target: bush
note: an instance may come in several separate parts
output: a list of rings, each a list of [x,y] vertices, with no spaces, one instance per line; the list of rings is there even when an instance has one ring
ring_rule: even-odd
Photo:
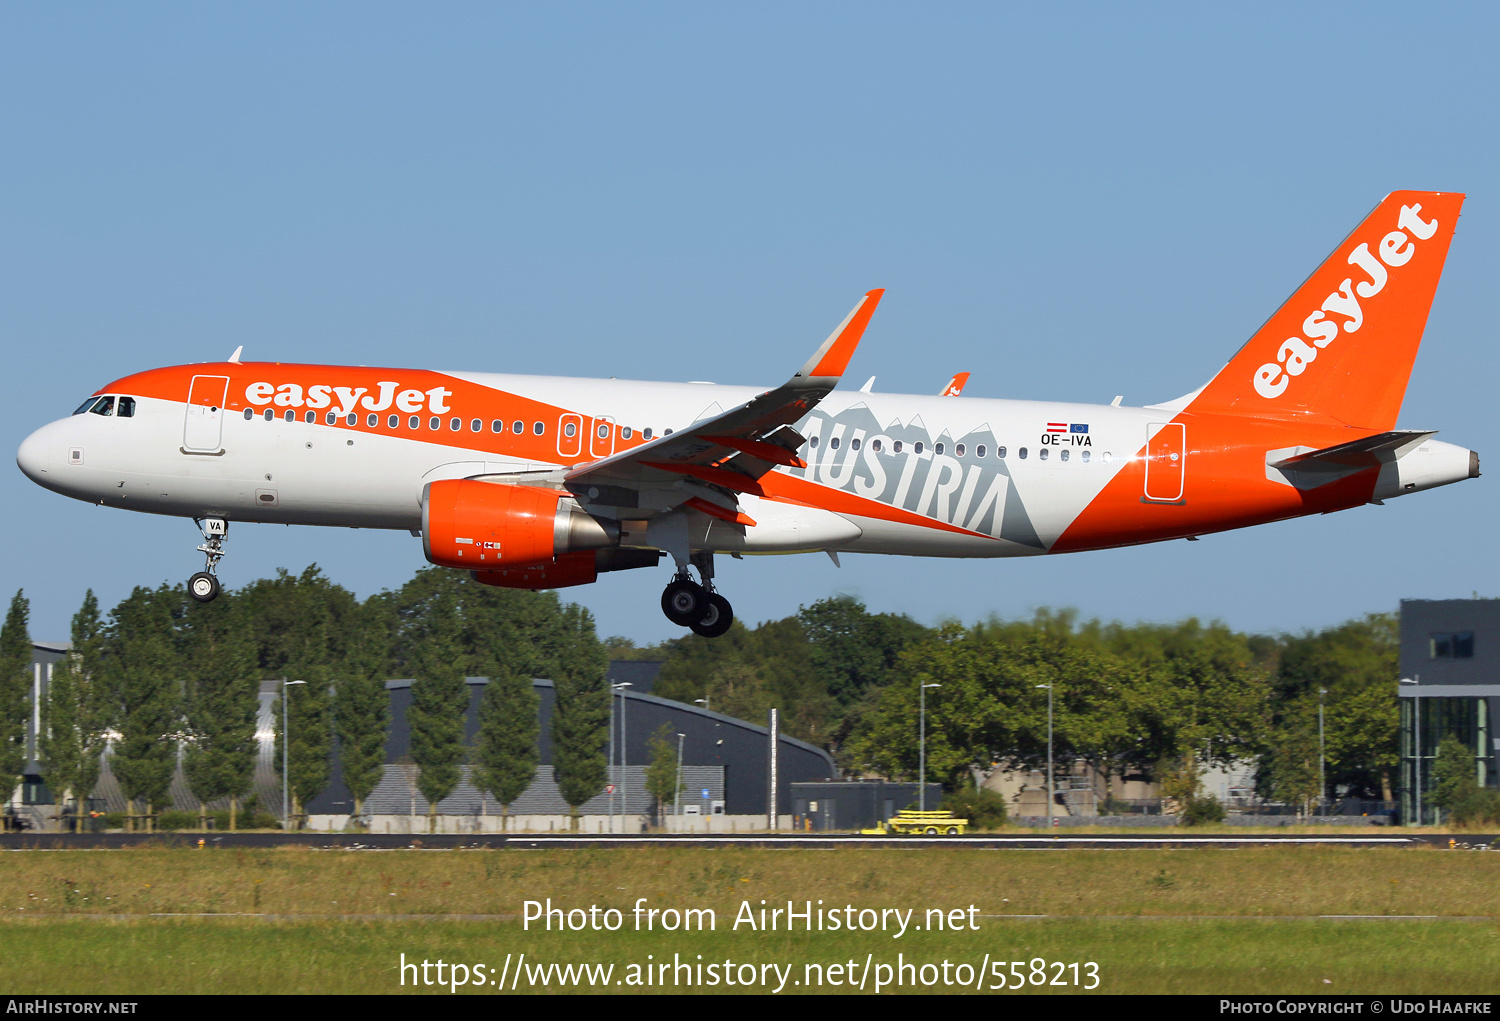
[[[1460,793],[1451,807],[1451,821],[1456,825],[1465,827],[1496,824],[1500,824],[1500,789],[1490,788],[1481,788],[1476,785]]]
[[[1210,795],[1195,795],[1189,798],[1178,822],[1183,826],[1195,826],[1222,822],[1226,816],[1225,808],[1219,800]]]
[[[156,828],[163,831],[174,830],[196,830],[199,826],[199,817],[196,812],[180,811],[174,810],[172,811],[164,811],[159,814]]]
[[[993,829],[1003,827],[1007,821],[1007,806],[1004,797],[996,791],[985,789],[976,790],[969,789],[945,796],[939,807],[958,817],[968,819],[970,828],[977,829]]]
[[[104,817],[106,829],[123,829],[125,825],[125,812],[107,812]]]

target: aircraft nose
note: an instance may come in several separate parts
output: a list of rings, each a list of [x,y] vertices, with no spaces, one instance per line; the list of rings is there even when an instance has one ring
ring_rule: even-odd
[[[47,484],[49,466],[47,455],[49,427],[44,427],[34,432],[23,441],[18,450],[16,459],[18,467],[31,480],[40,484]]]

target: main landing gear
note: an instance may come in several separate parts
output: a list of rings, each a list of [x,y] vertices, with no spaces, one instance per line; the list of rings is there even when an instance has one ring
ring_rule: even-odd
[[[196,548],[206,556],[205,570],[192,575],[187,586],[189,595],[197,601],[206,603],[216,598],[220,591],[220,584],[216,576],[217,563],[225,556],[224,543],[227,536],[228,522],[221,518],[194,519],[199,526],[205,542]]]
[[[662,611],[672,623],[690,628],[695,634],[709,638],[719,637],[728,631],[733,622],[732,607],[728,600],[713,589],[713,564],[711,552],[701,551],[692,554],[693,565],[697,567],[704,583],[700,584],[692,580],[686,569],[681,570],[665,588],[661,598]]]

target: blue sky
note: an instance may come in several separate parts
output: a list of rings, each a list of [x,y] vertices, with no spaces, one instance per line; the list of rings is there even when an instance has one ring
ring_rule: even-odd
[[[1173,398],[1202,384],[1383,194],[1400,187],[1469,193],[1399,423],[1496,456],[1492,282],[1497,276],[1496,7],[1475,5],[1184,5],[582,4],[327,4],[3,6],[0,24],[0,350],[7,383],[0,432],[13,446],[106,381],[148,366],[221,359],[243,343],[247,358],[772,384],[791,373],[867,288],[889,289],[849,374],[891,391],[933,392],[957,369],[973,371],[969,395],[1143,404]],[[1375,507],[1158,546],[1010,562],[807,556],[725,562],[718,582],[751,623],[840,591],[924,621],[1026,615],[1036,606],[1077,606],[1085,616],[1166,621],[1193,614],[1257,632],[1320,627],[1416,597],[1499,595],[1490,477]],[[61,638],[87,586],[110,606],[135,585],[182,581],[202,564],[192,523],[91,507],[40,490],[14,469],[0,474],[0,587],[32,597],[34,636]],[[401,583],[423,563],[419,542],[402,533],[239,525],[221,572],[229,585],[313,562],[362,596]],[[602,631],[646,642],[681,633],[658,614],[663,571],[620,574],[566,594],[593,609]]]

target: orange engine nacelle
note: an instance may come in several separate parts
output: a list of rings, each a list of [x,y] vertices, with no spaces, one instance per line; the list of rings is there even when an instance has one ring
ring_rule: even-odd
[[[426,558],[436,565],[480,571],[551,566],[555,558],[572,551],[596,549],[617,541],[617,531],[587,514],[565,492],[541,487],[517,486],[471,480],[442,480],[428,484],[423,493],[423,542]]]
[[[474,579],[484,585],[506,588],[536,590],[554,589],[594,583],[598,576],[596,555],[592,550],[560,554],[552,563],[531,566],[475,571],[471,572]]]

